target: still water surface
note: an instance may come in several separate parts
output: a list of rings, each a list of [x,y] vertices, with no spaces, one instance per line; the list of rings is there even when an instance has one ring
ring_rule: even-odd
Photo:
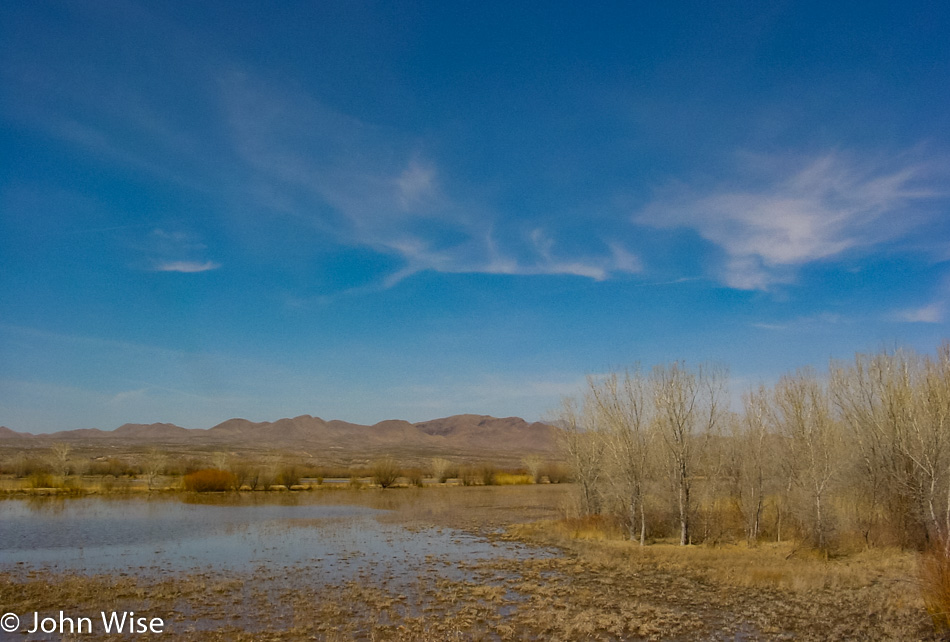
[[[377,519],[388,511],[353,505],[326,505],[295,500],[262,498],[236,499],[232,497],[191,503],[174,498],[128,499],[103,498],[0,500],[0,570],[37,570],[146,575],[210,570],[243,571],[307,568],[327,581],[349,580],[357,576],[376,575],[392,577],[432,563],[435,558],[448,574],[456,563],[505,557],[516,558],[544,556],[545,552],[513,543],[491,541],[453,529],[428,527],[409,529],[401,524]]]

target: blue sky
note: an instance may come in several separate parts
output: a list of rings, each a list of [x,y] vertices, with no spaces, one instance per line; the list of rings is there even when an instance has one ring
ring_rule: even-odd
[[[541,419],[590,375],[635,363],[715,361],[730,367],[732,395],[798,367],[899,345],[931,353],[946,336],[950,315],[950,11],[945,3],[787,2],[600,3],[288,2],[114,2],[6,2],[0,13],[0,424],[33,432],[162,420],[203,429],[235,415],[261,421],[305,413],[366,423],[394,417],[416,421],[466,412]]]

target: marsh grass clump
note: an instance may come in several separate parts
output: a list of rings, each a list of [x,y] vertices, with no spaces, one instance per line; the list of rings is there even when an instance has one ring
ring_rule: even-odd
[[[401,471],[395,459],[387,456],[377,460],[371,465],[371,475],[374,483],[384,489],[393,486],[398,480],[401,475]]]
[[[498,472],[493,479],[495,485],[503,486],[510,485],[526,485],[535,483],[532,475],[528,473],[520,473]]]
[[[238,479],[234,474],[228,471],[217,469],[204,469],[187,474],[183,478],[183,483],[185,490],[193,492],[222,492],[232,490],[238,487]]]
[[[300,484],[301,476],[300,470],[297,466],[291,465],[285,465],[279,469],[274,479],[275,484],[285,486],[289,488]]]
[[[410,485],[421,488],[424,487],[424,475],[421,469],[417,468],[413,468],[405,471],[405,475]]]
[[[37,470],[32,472],[31,472],[27,478],[27,483],[28,487],[33,489],[46,488],[52,488],[59,487],[53,475],[48,472],[41,470]]]

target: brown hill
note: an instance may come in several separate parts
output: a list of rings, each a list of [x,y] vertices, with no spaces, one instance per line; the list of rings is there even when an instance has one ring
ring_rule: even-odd
[[[15,431],[5,426],[0,426],[0,439],[30,438],[34,435],[27,433],[23,433]]]
[[[465,414],[414,424],[417,428],[429,435],[444,437],[448,440],[461,444],[465,444],[468,448],[483,449],[509,448],[517,450],[552,450],[555,444],[556,428],[539,422],[529,423],[519,417],[495,418],[490,416]]]
[[[257,448],[309,448],[342,450],[354,453],[394,449],[422,452],[481,453],[503,452],[507,453],[548,452],[554,450],[556,429],[548,424],[530,423],[518,417],[498,418],[482,415],[458,415],[414,424],[401,420],[388,420],[369,426],[335,420],[327,421],[307,414],[270,422],[254,422],[240,418],[229,419],[209,429],[188,429],[169,423],[125,424],[112,431],[93,429],[70,430],[34,436],[5,428],[0,431],[0,438],[11,439],[40,438],[44,440],[111,442],[137,444],[149,443],[241,446]]]
[[[115,429],[112,434],[117,437],[137,439],[149,439],[162,440],[175,439],[180,437],[184,437],[193,432],[177,425],[166,423],[140,424],[131,424],[127,423]]]

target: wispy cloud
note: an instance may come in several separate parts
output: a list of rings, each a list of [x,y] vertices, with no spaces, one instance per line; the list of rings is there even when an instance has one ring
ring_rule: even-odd
[[[197,273],[215,270],[221,267],[221,264],[211,261],[200,262],[186,261],[169,261],[159,263],[154,266],[154,271],[163,272]]]
[[[202,257],[206,253],[207,247],[197,234],[187,230],[179,229],[170,230],[163,228],[155,228],[149,233],[141,244],[140,250],[148,257],[145,269],[157,272],[197,273],[219,269],[222,264]]]
[[[943,323],[947,317],[947,313],[950,308],[950,275],[944,275],[937,285],[936,289],[929,302],[923,305],[897,310],[890,315],[890,320],[908,323],[927,323],[934,324]]]
[[[898,312],[895,316],[897,320],[905,322],[916,323],[942,323],[945,316],[945,304],[942,302],[936,302],[922,307],[903,310]]]
[[[926,184],[930,168],[925,164],[905,161],[887,163],[859,162],[840,152],[831,152],[791,166],[784,159],[763,157],[750,159],[748,167],[741,171],[739,181],[744,187],[721,184],[701,194],[685,188],[671,188],[633,218],[636,223],[659,228],[691,228],[725,253],[724,264],[719,267],[719,278],[730,287],[749,290],[767,290],[772,284],[794,281],[797,268],[809,263],[835,259],[850,251],[858,251],[901,238],[926,218],[909,211],[912,205],[941,195]]]
[[[249,169],[262,208],[274,208],[308,222],[337,243],[366,247],[401,258],[405,264],[382,280],[381,287],[390,287],[421,271],[523,275],[574,275],[601,281],[616,273],[633,273],[642,270],[639,258],[617,242],[600,242],[592,233],[584,253],[555,246],[557,233],[506,215],[474,197],[458,198],[446,185],[457,185],[458,179],[447,178],[436,160],[422,153],[423,143],[406,134],[366,123],[333,109],[310,96],[289,94],[241,72],[222,79],[221,87],[236,150]]]

